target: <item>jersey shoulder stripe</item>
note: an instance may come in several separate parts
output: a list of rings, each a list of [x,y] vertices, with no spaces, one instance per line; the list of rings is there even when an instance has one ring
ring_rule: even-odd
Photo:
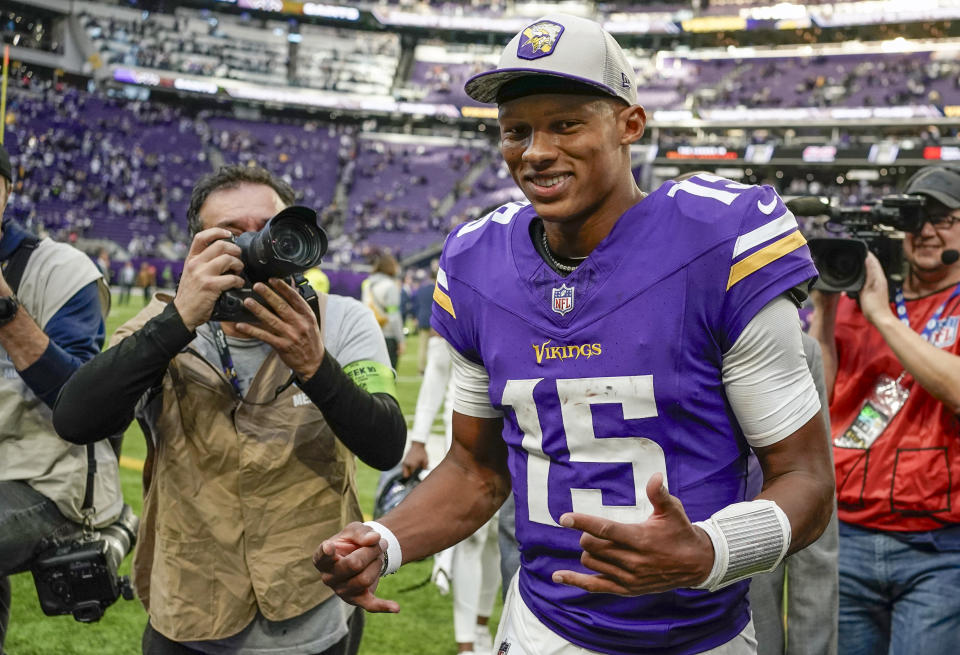
[[[806,241],[800,232],[798,222],[772,187],[743,184],[710,174],[702,173],[672,185],[666,195],[673,199],[679,214],[685,218],[683,233],[695,239],[705,239],[702,246],[708,249],[718,246],[726,250],[729,264],[726,287],[727,291],[755,273],[771,265],[779,272],[803,267],[802,260],[809,258],[804,247]],[[687,225],[688,221],[699,228],[694,230]],[[770,275],[776,275],[771,268]]]
[[[437,279],[433,295],[433,300],[452,317],[456,320],[456,315],[449,292],[449,287],[446,274],[442,268],[438,268],[437,275]]]
[[[727,290],[753,273],[796,250],[807,243],[800,231],[796,230],[785,236],[775,241],[732,265],[730,269],[727,286]]]
[[[738,237],[734,247],[733,258],[736,259],[748,251],[763,243],[792,231],[799,229],[795,216],[788,210],[778,217]]]

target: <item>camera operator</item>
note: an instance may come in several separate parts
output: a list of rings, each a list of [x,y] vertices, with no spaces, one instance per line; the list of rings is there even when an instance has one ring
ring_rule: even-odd
[[[406,425],[394,395],[395,382],[381,332],[371,312],[355,299],[319,294],[319,320],[305,298],[286,281],[274,278],[252,285],[264,304],[248,297],[243,304],[257,322],[211,321],[220,294],[243,286],[252,265],[232,237],[262,230],[273,216],[294,202],[291,186],[260,168],[229,166],[199,180],[192,192],[187,222],[194,237],[175,298],[160,294],[112,337],[112,347],[81,368],[63,389],[55,408],[54,423],[65,438],[81,442],[97,431],[122,429],[136,416],[148,440],[142,529],[134,560],[134,586],[150,617],[143,638],[143,653],[341,654],[356,651],[364,617],[332,594],[311,564],[311,547],[361,516],[356,490],[354,453],[371,466],[386,470],[399,461],[405,443]]]
[[[922,653],[929,655],[956,653],[960,622],[960,472],[960,343],[957,338],[960,316],[960,169],[928,166],[908,180],[904,193],[924,197],[920,227],[905,235],[903,251],[908,267],[902,288],[894,288],[892,303],[883,269],[874,254],[867,254],[866,281],[857,300],[838,294],[815,293],[811,334],[821,342],[828,391],[832,388],[831,413],[840,524],[839,573],[840,579],[839,652],[843,655],[865,653]]]
[[[117,460],[108,441],[100,441],[93,447],[96,461],[92,508],[86,508],[84,501],[88,478],[88,449],[60,440],[52,425],[50,409],[62,384],[79,366],[100,351],[105,332],[100,293],[109,293],[96,266],[88,257],[69,245],[36,238],[11,221],[3,221],[0,231],[0,395],[0,649],[2,653],[11,599],[9,574],[27,570],[45,540],[79,535],[85,516],[98,528],[119,517],[122,505]],[[2,217],[12,190],[12,168],[8,152],[0,145],[0,213]]]

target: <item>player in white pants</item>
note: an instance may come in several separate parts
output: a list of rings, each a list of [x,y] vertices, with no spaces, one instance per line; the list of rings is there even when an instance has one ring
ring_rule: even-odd
[[[497,536],[497,517],[495,516],[469,537],[451,548],[452,554],[453,606],[455,639],[460,653],[480,653],[489,654],[492,650],[492,638],[487,626],[499,584],[499,550]],[[452,436],[452,423],[453,391],[450,353],[445,341],[432,331],[427,343],[426,366],[416,406],[414,424],[410,432],[411,446],[402,463],[404,476],[408,476],[417,470],[430,468],[425,444],[438,410],[443,403],[446,439],[445,446],[449,448]],[[435,556],[440,560],[446,551]]]

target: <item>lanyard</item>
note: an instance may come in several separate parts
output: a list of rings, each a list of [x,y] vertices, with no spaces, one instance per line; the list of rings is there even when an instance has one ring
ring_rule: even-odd
[[[261,403],[245,401],[242,393],[238,376],[231,356],[226,338],[219,321],[207,321],[213,333],[214,342],[220,358],[222,370],[230,382],[240,400],[250,405],[268,405],[277,399],[283,391],[296,381],[296,376],[292,371],[287,381],[276,389],[272,399]]]
[[[231,356],[226,338],[219,321],[209,321],[208,323],[212,329],[215,345],[219,355],[223,371],[227,377],[239,398],[243,397],[238,376]]]
[[[960,283],[954,289],[950,296],[938,307],[934,314],[924,326],[923,330],[920,334],[921,338],[929,342],[931,336],[937,328],[940,317],[947,305],[949,303],[960,294]],[[898,318],[909,327],[910,325],[904,298],[902,288],[898,288],[895,295],[895,301]]]

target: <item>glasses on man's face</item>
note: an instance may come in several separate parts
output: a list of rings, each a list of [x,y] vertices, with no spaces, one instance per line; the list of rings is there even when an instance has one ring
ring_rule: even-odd
[[[918,231],[922,228],[923,224],[929,222],[935,229],[942,230],[950,229],[955,224],[960,222],[960,213],[951,213],[937,216],[925,216],[920,224]]]

